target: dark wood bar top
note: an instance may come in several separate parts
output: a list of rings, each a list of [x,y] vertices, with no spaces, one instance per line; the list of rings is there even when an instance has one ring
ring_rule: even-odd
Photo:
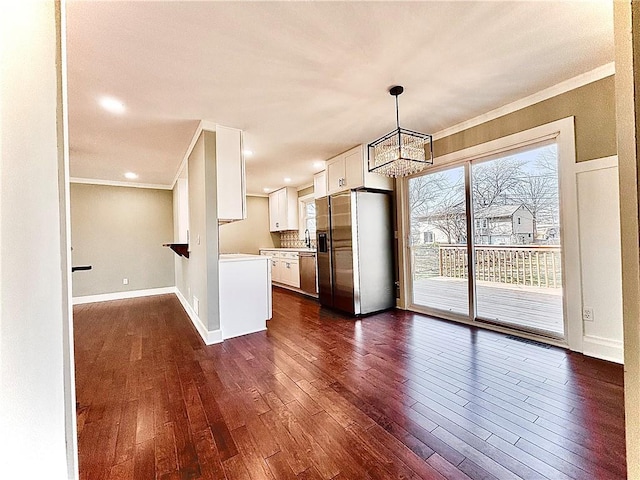
[[[167,244],[163,244],[163,246],[171,248],[175,253],[186,258],[189,258],[188,244],[184,243],[165,243]]]

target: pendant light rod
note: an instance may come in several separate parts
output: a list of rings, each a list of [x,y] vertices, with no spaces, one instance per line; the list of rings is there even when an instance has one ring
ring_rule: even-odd
[[[396,116],[396,122],[398,130],[400,128],[399,123],[399,105],[398,96],[403,93],[404,89],[402,86],[394,86],[389,89],[389,91],[390,95],[395,96]]]
[[[396,122],[398,130],[400,128],[399,123],[399,105],[398,96],[395,96],[396,115]]]

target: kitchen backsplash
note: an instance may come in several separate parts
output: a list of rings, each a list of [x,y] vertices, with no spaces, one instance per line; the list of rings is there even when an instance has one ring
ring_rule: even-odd
[[[280,238],[281,248],[305,248],[306,246],[304,240],[299,239],[299,230],[289,230],[287,231],[280,231]],[[315,238],[311,238],[311,247],[316,249],[316,242]]]

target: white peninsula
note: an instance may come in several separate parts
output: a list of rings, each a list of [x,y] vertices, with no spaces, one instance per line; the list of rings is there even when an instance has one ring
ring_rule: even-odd
[[[272,318],[271,264],[268,257],[258,255],[238,254],[219,254],[219,296],[220,326],[223,340],[260,331],[266,330],[266,321]]]

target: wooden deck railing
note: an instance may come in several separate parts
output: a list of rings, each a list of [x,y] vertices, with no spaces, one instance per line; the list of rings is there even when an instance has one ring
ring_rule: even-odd
[[[562,287],[561,251],[559,246],[540,246],[536,245],[524,246],[520,245],[508,246],[481,245],[475,247],[475,271],[477,280],[511,284],[555,288]],[[439,246],[412,246],[412,262],[415,274],[420,277],[438,276],[456,278],[467,278],[468,266],[467,249],[465,245],[443,245]]]

